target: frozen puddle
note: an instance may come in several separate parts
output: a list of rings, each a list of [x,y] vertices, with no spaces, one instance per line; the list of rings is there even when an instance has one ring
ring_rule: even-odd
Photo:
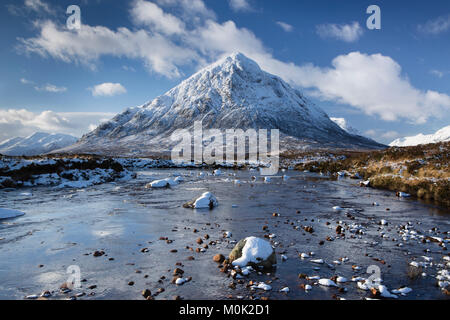
[[[25,215],[25,213],[17,210],[7,209],[0,208],[0,220],[3,219],[10,219],[18,217]]]

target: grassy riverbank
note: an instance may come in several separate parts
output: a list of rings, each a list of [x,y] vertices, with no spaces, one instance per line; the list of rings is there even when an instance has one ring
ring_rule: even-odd
[[[369,186],[374,188],[385,189],[400,192],[404,192],[418,198],[437,202],[438,204],[450,207],[450,172],[449,168],[450,158],[450,142],[401,148],[394,147],[379,151],[363,152],[340,152],[341,158],[322,161],[314,161],[297,164],[295,169],[334,174],[345,174],[361,180],[370,180]]]

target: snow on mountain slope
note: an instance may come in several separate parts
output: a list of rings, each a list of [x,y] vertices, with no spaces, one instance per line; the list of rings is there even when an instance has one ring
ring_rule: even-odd
[[[360,135],[360,132],[356,129],[350,126],[345,118],[335,118],[331,117],[330,119],[337,124],[340,128],[349,133],[353,135]]]
[[[28,137],[24,138],[17,137],[0,143],[0,154],[12,156],[23,156],[21,155],[30,156],[44,154],[51,152],[51,151],[69,146],[77,142],[77,138],[69,135],[61,134],[51,134],[38,132]]]
[[[426,144],[450,141],[450,126],[447,126],[433,134],[428,135],[420,134],[415,136],[400,138],[392,142],[389,146],[396,146],[400,147],[413,146],[424,144]]]
[[[204,129],[280,129],[280,148],[285,149],[290,147],[301,148],[315,148],[319,147],[336,148],[380,148],[384,146],[369,139],[348,134],[337,125],[320,109],[307,100],[299,91],[294,89],[280,78],[261,70],[257,63],[240,53],[235,53],[203,69],[163,95],[140,107],[130,108],[86,135],[75,145],[57,152],[90,152],[100,154],[129,155],[149,155],[169,152],[177,142],[171,141],[170,136],[177,129],[192,129],[195,121],[202,121]]]

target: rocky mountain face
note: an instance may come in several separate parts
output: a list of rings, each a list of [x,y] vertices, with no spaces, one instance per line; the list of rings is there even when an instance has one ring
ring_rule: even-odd
[[[306,99],[303,95],[280,78],[261,70],[257,63],[240,53],[235,53],[201,70],[166,93],[142,106],[128,109],[84,136],[76,145],[59,151],[66,152],[82,152],[113,155],[140,156],[168,153],[176,143],[169,138],[176,129],[192,129],[195,121],[202,121],[204,129],[280,129],[280,149],[348,148],[353,149],[378,149],[384,146],[364,137],[351,134],[342,129],[328,117],[326,113]]]

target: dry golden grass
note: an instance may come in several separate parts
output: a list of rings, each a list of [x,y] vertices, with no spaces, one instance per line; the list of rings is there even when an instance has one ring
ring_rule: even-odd
[[[303,170],[308,170],[313,172],[334,173],[345,170],[351,173],[357,173],[365,179],[370,179],[370,186],[376,188],[405,192],[422,199],[433,200],[442,205],[450,207],[450,142],[441,143],[401,148],[395,147],[380,151],[362,152],[340,152],[339,155],[346,155],[346,160],[313,162],[298,165],[296,169]]]

